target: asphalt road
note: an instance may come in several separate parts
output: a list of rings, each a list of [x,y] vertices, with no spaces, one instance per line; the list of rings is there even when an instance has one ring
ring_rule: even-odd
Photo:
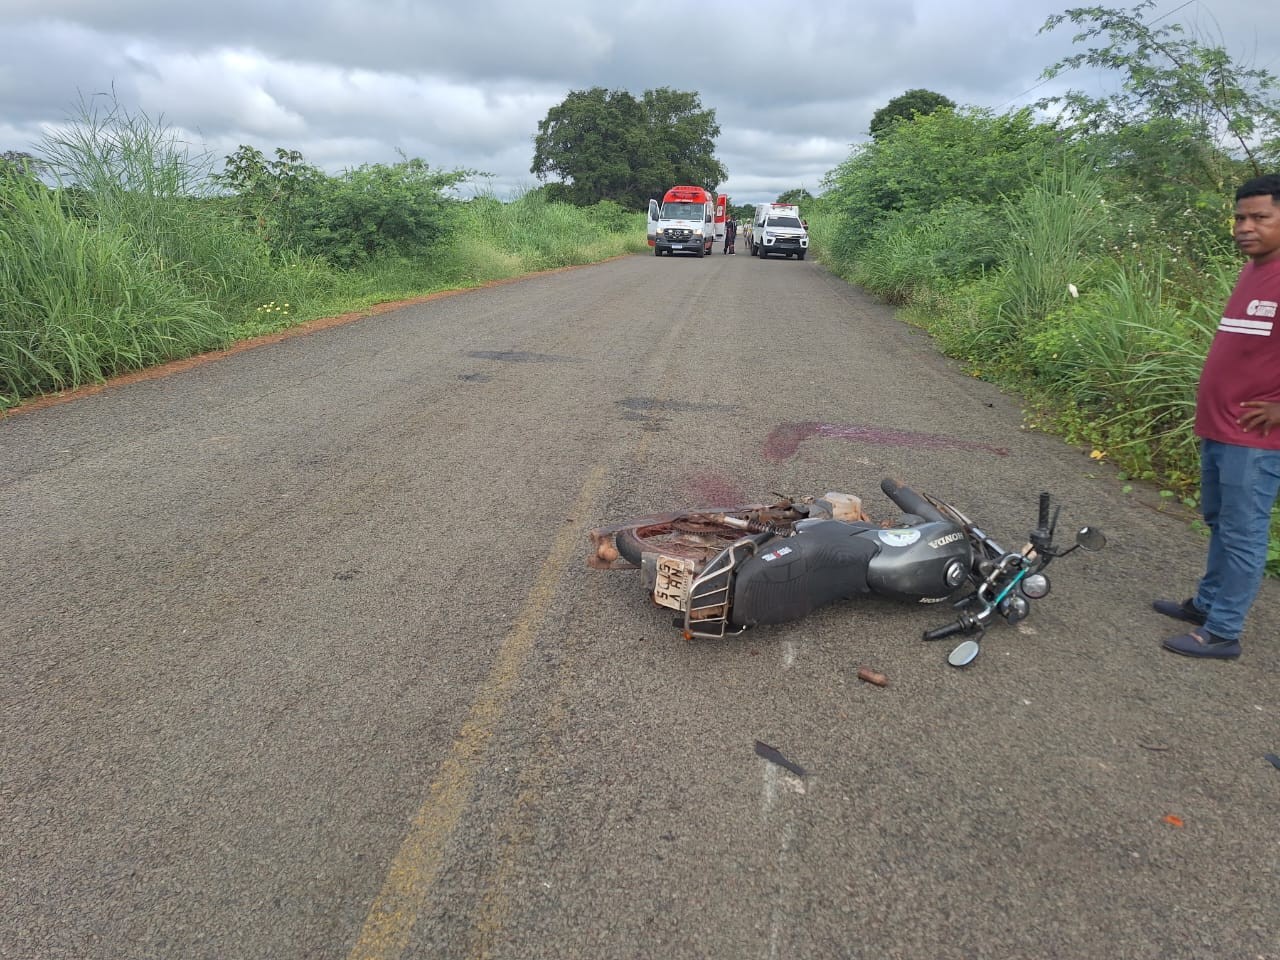
[[[0,956],[7,958],[1004,958],[1280,958],[1280,773],[1263,755],[1279,752],[1280,586],[1265,583],[1237,663],[1198,663],[1162,653],[1157,643],[1177,627],[1149,610],[1152,596],[1187,596],[1201,567],[1204,539],[1150,490],[1126,491],[1110,466],[1024,425],[1018,400],[964,374],[888,309],[809,262],[717,256],[704,260],[636,256],[431,301],[0,420],[0,635],[4,657]],[[1022,626],[992,629],[974,666],[960,672],[919,635],[949,612],[882,601],[848,604],[724,642],[684,642],[640,591],[637,574],[586,567],[589,527],[684,505],[836,489],[861,494],[874,515],[891,511],[878,485],[889,474],[957,503],[1002,541],[1022,542],[1044,489],[1063,503],[1062,524],[1102,526],[1111,545],[1052,567],[1054,591]],[[758,739],[807,771],[802,778],[755,754]],[[883,689],[856,680],[861,665],[890,677]]]

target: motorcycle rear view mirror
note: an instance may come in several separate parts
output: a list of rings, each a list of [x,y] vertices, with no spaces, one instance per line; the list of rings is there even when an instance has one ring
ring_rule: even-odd
[[[977,640],[969,639],[957,645],[950,653],[947,659],[949,664],[954,667],[964,667],[970,665],[980,652],[980,646]]]
[[[1103,548],[1107,542],[1105,534],[1099,529],[1091,526],[1084,526],[1077,532],[1076,545],[1094,553]]]

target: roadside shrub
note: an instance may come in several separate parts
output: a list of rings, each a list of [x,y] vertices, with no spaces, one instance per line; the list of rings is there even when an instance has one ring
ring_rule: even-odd
[[[978,277],[996,265],[996,253],[1002,225],[999,216],[990,209],[965,200],[944,201],[926,214],[899,212],[891,215],[881,223],[861,250],[851,273],[855,281],[893,302],[904,303],[926,290],[948,288],[959,282]]]
[[[420,158],[406,158],[395,164],[365,164],[332,177],[305,162],[300,152],[276,148],[274,160],[268,160],[258,149],[244,145],[226,159],[223,171],[211,179],[231,194],[231,207],[246,226],[278,252],[320,257],[339,267],[357,266],[380,256],[404,257],[429,254],[433,247],[444,240],[450,219],[448,209],[458,202],[446,193],[469,177],[471,172],[434,170]]]
[[[882,139],[858,146],[851,156],[826,177],[824,202],[829,205],[839,222],[832,249],[840,259],[855,261],[881,222],[895,211],[924,218],[948,200],[963,200],[978,205],[998,205],[1002,197],[1016,196],[1027,183],[1029,171],[1042,169],[1047,158],[1057,157],[1068,149],[1053,126],[1036,122],[1030,109],[996,116],[989,111],[969,108],[954,111],[943,110],[894,124]]]
[[[376,164],[363,165],[338,176],[314,179],[299,197],[297,244],[302,253],[319,256],[342,268],[365,263],[380,255],[404,256],[427,255],[444,237],[447,227],[446,207],[456,202],[444,196],[444,191],[466,177],[465,173],[432,171],[425,162],[414,157],[392,165]]]

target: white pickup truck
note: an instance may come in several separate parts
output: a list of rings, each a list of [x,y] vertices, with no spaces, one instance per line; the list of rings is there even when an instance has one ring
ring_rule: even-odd
[[[807,252],[809,240],[807,232],[801,219],[798,206],[790,204],[765,203],[756,206],[749,238],[749,247],[751,255],[764,258],[771,254],[784,254],[789,258],[794,255],[803,261]]]

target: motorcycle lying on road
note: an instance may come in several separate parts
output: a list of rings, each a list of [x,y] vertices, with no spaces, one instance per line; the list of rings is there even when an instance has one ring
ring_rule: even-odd
[[[877,524],[863,511],[860,497],[832,492],[821,497],[783,498],[774,503],[674,512],[592,530],[591,566],[606,569],[640,568],[642,584],[657,605],[677,611],[676,623],[686,638],[722,638],[759,625],[790,622],[834,602],[872,594],[928,604],[951,600],[958,619],[923,633],[925,641],[968,635],[947,657],[952,666],[968,666],[980,652],[979,640],[994,619],[1015,623],[1029,616],[1032,601],[1046,597],[1051,586],[1043,571],[1051,561],[1080,549],[1099,550],[1107,540],[1100,530],[1086,525],[1078,530],[1075,544],[1064,549],[1054,543],[1060,507],[1053,507],[1048,493],[1040,493],[1037,525],[1020,551],[1006,550],[954,506],[886,477],[880,488],[904,513],[892,523]]]

